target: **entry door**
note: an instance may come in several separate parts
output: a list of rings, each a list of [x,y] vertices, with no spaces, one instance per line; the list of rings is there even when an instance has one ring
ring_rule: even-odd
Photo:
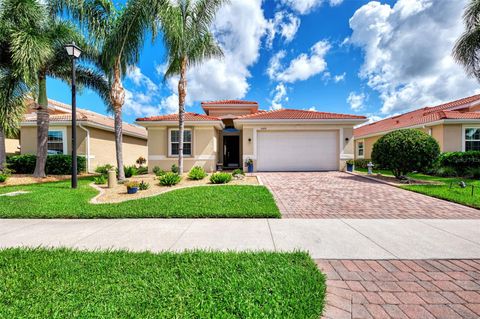
[[[264,132],[258,132],[257,151],[258,153],[257,166],[258,171],[317,171],[338,170],[339,164],[339,139],[337,131],[266,131]]]
[[[240,137],[238,136],[224,136],[224,166],[227,167],[238,167],[240,166],[239,159]]]

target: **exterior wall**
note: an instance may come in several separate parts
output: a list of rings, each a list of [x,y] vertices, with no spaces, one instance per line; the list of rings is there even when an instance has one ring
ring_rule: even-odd
[[[85,127],[90,133],[90,171],[93,171],[98,165],[111,164],[116,166],[116,159],[114,133],[90,127]],[[147,141],[143,139],[124,135],[123,138],[123,153],[125,165],[133,165],[140,156],[147,158]],[[21,154],[36,154],[37,146],[37,130],[36,126],[23,126],[21,129],[21,137],[20,141],[21,149]],[[77,155],[87,156],[87,132],[83,129],[77,126]],[[67,154],[71,154],[71,126],[50,126],[50,129],[61,128],[66,129],[67,149]]]
[[[202,166],[206,171],[211,172],[216,170],[216,165],[219,160],[219,131],[213,126],[202,126],[192,127],[188,125],[184,128],[192,130],[192,157],[184,156],[184,171],[187,172],[194,166]],[[166,126],[148,127],[148,161],[149,171],[152,171],[155,165],[166,171],[170,170],[173,164],[178,164],[178,156],[169,156],[168,147],[169,129],[177,129],[177,126],[166,127]]]
[[[115,136],[113,132],[106,131],[94,128],[87,127],[90,133],[90,166],[92,170],[101,165],[110,164],[116,166]],[[143,139],[124,135],[123,138],[123,157],[124,165],[134,165],[140,156],[147,158],[147,141]]]
[[[439,144],[441,152],[449,152],[462,151],[463,147],[462,142],[463,129],[461,124],[443,124],[419,129],[427,133],[431,133],[431,136],[436,139]],[[380,136],[376,136],[365,138],[356,138],[355,143],[355,154],[356,158],[358,158],[357,154],[358,144],[359,141],[364,141],[364,154],[365,154],[363,158],[370,159],[374,144],[382,135],[378,135]]]
[[[283,124],[261,124],[257,125],[249,124],[243,126],[242,133],[242,139],[243,161],[244,169],[246,170],[245,162],[247,158],[253,159],[255,171],[257,166],[256,149],[257,131],[261,130],[263,131],[267,130],[276,131],[295,131],[302,130],[306,131],[319,130],[323,130],[338,131],[339,141],[339,169],[344,171],[347,159],[353,159],[354,156],[353,151],[353,126],[330,125],[326,124],[303,124],[299,125]]]
[[[19,152],[18,146],[20,145],[20,140],[18,139],[12,139],[6,138],[5,140],[6,154],[9,155],[18,154]]]

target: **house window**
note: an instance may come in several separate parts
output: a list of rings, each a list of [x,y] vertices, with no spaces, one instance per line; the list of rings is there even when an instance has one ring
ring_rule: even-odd
[[[358,145],[357,154],[359,157],[363,157],[364,155],[364,142],[358,142]]]
[[[480,128],[466,128],[465,131],[465,151],[472,151],[472,150],[476,151],[480,151]]]
[[[179,130],[172,130],[174,129],[170,130],[170,156],[178,156],[179,152]],[[186,156],[191,156],[192,154],[192,132],[190,129],[186,129],[185,128],[184,133],[183,154]]]
[[[62,131],[48,131],[48,154],[51,155],[64,154],[64,143],[65,139],[64,132]]]

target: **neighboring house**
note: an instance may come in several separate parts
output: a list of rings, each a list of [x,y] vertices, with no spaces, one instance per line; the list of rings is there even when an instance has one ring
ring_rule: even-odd
[[[6,138],[5,141],[6,152],[7,156],[18,154],[20,153],[20,140],[16,138]]]
[[[111,164],[116,166],[116,157],[114,133],[114,122],[113,118],[87,110],[77,108],[77,154],[87,157],[87,170],[92,173],[98,165]],[[49,100],[48,108],[50,116],[48,139],[48,154],[71,154],[71,106],[51,100]],[[147,137],[146,130],[142,127],[125,123],[123,125],[123,157],[125,165],[133,165],[140,156],[147,158]],[[37,133],[36,114],[33,108],[34,104],[30,101],[28,110],[21,124],[20,135],[21,154],[36,154],[37,144]]]
[[[273,111],[259,111],[257,102],[234,100],[223,101],[203,102],[202,107],[206,114],[186,113],[184,138],[185,170],[189,170],[194,166],[201,166],[209,171],[214,171],[220,166],[229,169],[244,167],[246,159],[253,159],[255,171],[306,171],[343,170],[347,159],[353,159],[353,127],[367,120],[364,116],[349,115],[289,109],[284,109]],[[148,158],[150,171],[156,166],[168,171],[172,165],[178,162],[178,114],[138,118],[136,123],[147,128],[148,134]]]
[[[400,129],[412,128],[421,130],[429,134],[438,141],[442,152],[480,150],[480,95],[476,95],[433,107],[427,107],[392,117],[383,120],[359,127],[354,130],[355,142],[355,157],[361,159],[370,159],[374,143],[382,136],[389,132]]]

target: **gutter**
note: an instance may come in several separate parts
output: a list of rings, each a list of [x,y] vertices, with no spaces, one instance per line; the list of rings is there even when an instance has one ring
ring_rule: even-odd
[[[79,127],[84,130],[87,134],[86,141],[86,149],[87,167],[87,173],[90,173],[90,167],[91,169],[90,160],[90,131],[81,124],[83,123],[79,123],[78,126]],[[73,145],[72,146],[73,148]]]

